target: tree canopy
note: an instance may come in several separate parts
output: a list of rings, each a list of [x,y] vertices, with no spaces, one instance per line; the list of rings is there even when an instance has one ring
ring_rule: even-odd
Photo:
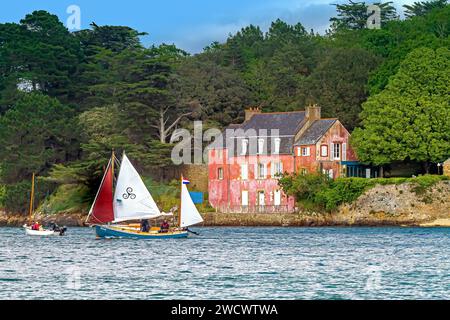
[[[56,15],[41,10],[32,12],[16,23],[0,24],[0,171],[0,195],[6,195],[8,205],[18,210],[22,207],[14,202],[15,195],[26,189],[32,171],[46,177],[53,182],[85,184],[93,194],[112,149],[119,153],[125,149],[143,173],[160,178],[166,168],[173,165],[170,158],[172,132],[181,127],[192,129],[192,120],[202,120],[205,128],[215,127],[222,129],[230,124],[243,122],[244,108],[257,105],[265,112],[302,110],[310,103],[320,104],[324,117],[338,117],[351,132],[355,127],[353,140],[362,161],[379,164],[405,160],[422,162],[427,165],[450,157],[448,146],[448,79],[448,49],[450,45],[450,5],[444,0],[431,0],[405,5],[406,18],[401,19],[391,2],[374,3],[381,8],[381,29],[367,29],[368,3],[352,1],[336,4],[336,16],[330,18],[331,29],[324,35],[305,29],[301,22],[288,23],[280,19],[274,20],[266,30],[256,25],[249,25],[230,35],[223,43],[215,41],[198,54],[191,55],[171,44],[145,46],[140,39],[147,33],[125,26],[102,26],[92,23],[88,29],[70,33]]]
[[[378,165],[387,164],[396,161],[412,160],[424,163],[427,171],[431,162],[435,163],[446,160],[450,153],[450,72],[450,50],[446,48],[439,48],[435,50],[428,48],[418,48],[411,52],[401,64],[398,73],[391,78],[386,88],[380,93],[369,98],[367,102],[363,104],[362,116],[363,128],[357,128],[353,133],[352,140],[360,160]]]

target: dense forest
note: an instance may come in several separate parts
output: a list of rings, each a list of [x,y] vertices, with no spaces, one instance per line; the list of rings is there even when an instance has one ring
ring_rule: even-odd
[[[160,169],[171,165],[171,133],[178,127],[190,128],[192,120],[202,120],[206,129],[212,127],[220,128],[243,121],[244,108],[257,105],[265,111],[282,111],[301,110],[311,102],[321,106],[324,117],[338,117],[353,134],[352,142],[361,161],[381,166],[395,161],[416,161],[424,164],[424,170],[428,171],[431,164],[446,160],[450,155],[450,7],[446,0],[434,0],[405,6],[405,18],[401,20],[391,2],[377,4],[382,8],[381,29],[366,28],[368,16],[365,2],[358,2],[336,5],[337,15],[330,19],[331,27],[323,36],[307,29],[300,23],[292,25],[280,20],[274,21],[266,32],[252,24],[233,34],[223,43],[215,42],[206,47],[201,54],[191,55],[176,46],[167,44],[145,47],[139,38],[146,33],[124,26],[99,26],[92,22],[90,29],[70,33],[57,16],[45,11],[35,11],[25,16],[19,23],[0,23],[0,206],[12,212],[25,212],[32,172],[41,177],[38,198],[45,199],[61,185],[76,185],[75,190],[87,199],[91,198],[112,149],[125,150],[146,175],[156,176]]]

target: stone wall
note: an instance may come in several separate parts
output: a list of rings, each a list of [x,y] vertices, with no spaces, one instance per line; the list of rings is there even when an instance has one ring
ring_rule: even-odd
[[[445,162],[444,161],[443,168],[443,174],[446,176],[450,177],[450,159]]]
[[[192,191],[208,192],[208,168],[207,164],[201,165],[190,164],[192,165],[182,165],[171,168],[167,170],[165,178],[169,180],[176,179],[180,179],[181,175],[190,180],[191,184],[190,183],[189,189]]]

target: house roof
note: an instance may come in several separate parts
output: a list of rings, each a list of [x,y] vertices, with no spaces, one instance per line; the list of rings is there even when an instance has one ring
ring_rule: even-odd
[[[227,127],[209,148],[228,148],[230,156],[242,154],[242,140],[246,139],[251,142],[247,151],[247,155],[256,155],[257,136],[265,139],[264,154],[271,154],[275,146],[275,138],[281,139],[279,154],[291,154],[294,145],[306,145],[315,144],[329,129],[338,119],[322,119],[314,121],[310,127],[304,132],[298,140],[294,143],[295,136],[305,123],[305,111],[298,111],[294,112],[270,113],[263,113],[255,114],[247,121],[239,125],[233,124]],[[227,135],[227,130],[231,130],[241,129],[241,131],[235,131],[232,136]],[[261,134],[260,130],[267,130],[267,132]],[[270,131],[272,130],[278,130],[278,134]]]
[[[309,145],[316,144],[319,140],[330,128],[338,119],[322,119],[320,120],[316,120],[300,137],[293,145]]]
[[[295,135],[299,127],[305,118],[305,111],[297,111],[295,112],[263,113],[255,114],[247,121],[239,125],[233,124],[227,127],[222,133],[222,137],[218,137],[208,148],[217,148],[222,146],[220,144],[223,140],[224,146],[230,147],[231,145],[233,150],[230,150],[230,154],[240,155],[242,151],[242,140],[247,139],[252,142],[246,154],[252,155],[256,154],[256,136],[260,137],[264,136],[265,141],[264,154],[270,154],[275,147],[275,138],[281,138],[279,154],[291,154]],[[241,129],[232,136],[227,136],[227,129]],[[260,130],[267,130],[267,132],[261,133]],[[278,132],[273,132],[278,129]]]
[[[240,127],[245,131],[251,129],[258,130],[267,129],[270,136],[270,130],[279,130],[279,136],[295,135],[297,131],[297,128],[301,122],[305,119],[305,111],[296,111],[294,112],[266,113],[255,114],[247,121],[243,123]]]

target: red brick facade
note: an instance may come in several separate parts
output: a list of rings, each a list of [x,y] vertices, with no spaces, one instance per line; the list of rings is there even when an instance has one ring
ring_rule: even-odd
[[[256,130],[280,128],[279,135],[259,136],[254,140],[264,142],[272,146],[271,151],[263,153],[247,151],[242,140],[248,140],[252,138],[244,135],[233,137],[224,137],[224,141],[234,140],[235,144],[231,149],[228,145],[220,146],[211,146],[208,154],[209,158],[208,171],[209,183],[208,187],[210,204],[220,212],[248,212],[252,213],[261,212],[267,213],[274,212],[293,212],[295,208],[295,199],[284,194],[278,184],[279,173],[305,172],[309,173],[321,170],[336,179],[343,174],[341,161],[355,161],[356,157],[349,145],[350,134],[337,119],[320,119],[320,108],[315,107],[314,113],[309,110],[305,112],[268,114],[257,112],[252,108],[252,113],[240,127],[245,130],[252,129]],[[273,148],[273,141],[277,141],[278,146]],[[316,114],[312,120],[308,114]]]

